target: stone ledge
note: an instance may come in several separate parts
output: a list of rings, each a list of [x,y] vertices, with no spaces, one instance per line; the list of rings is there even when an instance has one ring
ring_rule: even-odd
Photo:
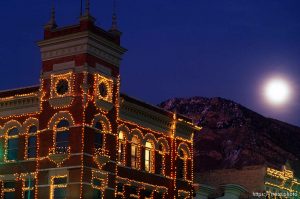
[[[68,106],[70,106],[72,103],[74,99],[75,98],[71,96],[67,96],[65,97],[61,97],[51,98],[49,99],[49,103],[52,107],[57,108],[62,108]]]
[[[39,111],[39,100],[38,96],[31,96],[29,97],[20,97],[12,99],[5,100],[0,102],[0,117],[2,117],[14,115],[19,115],[37,112]]]
[[[109,102],[105,101],[101,99],[96,99],[96,103],[95,101],[97,107],[106,111],[110,111],[113,107],[113,104]]]

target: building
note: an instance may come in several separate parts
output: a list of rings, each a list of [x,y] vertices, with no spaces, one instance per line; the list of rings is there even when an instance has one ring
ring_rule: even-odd
[[[293,171],[288,164],[279,169],[275,169],[264,165],[252,166],[248,166],[241,169],[227,169],[210,171],[200,174],[195,174],[195,180],[199,183],[196,189],[197,191],[197,198],[202,199],[214,198],[221,199],[242,199],[267,198],[271,199],[275,198],[286,199],[300,198],[300,181],[295,176]]]
[[[53,8],[51,19],[44,29],[44,39],[38,43],[41,50],[42,64],[42,70],[40,78],[41,85],[0,92],[0,147],[1,151],[0,168],[0,184],[1,198],[48,198],[52,199],[69,198],[174,198],[191,198],[193,193],[193,134],[199,127],[194,126],[191,120],[182,116],[161,109],[120,93],[120,78],[119,69],[122,56],[126,51],[120,44],[121,35],[116,26],[116,18],[114,14],[112,29],[106,31],[95,25],[95,20],[90,14],[88,0],[87,1],[85,12],[80,18],[79,24],[65,27],[57,27],[55,20],[55,13]]]

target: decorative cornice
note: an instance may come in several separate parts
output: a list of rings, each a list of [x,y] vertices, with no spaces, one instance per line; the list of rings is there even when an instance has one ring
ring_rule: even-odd
[[[16,96],[9,98],[0,99],[0,117],[4,117],[8,116],[25,114],[30,113],[38,112],[39,110],[39,99],[38,94],[35,94],[34,92],[34,94],[22,96]]]
[[[194,132],[194,130],[193,126],[190,125],[182,121],[178,121],[176,127],[175,136],[183,137],[184,138],[190,140],[192,140],[192,136]]]
[[[165,115],[138,105],[134,103],[127,101],[123,98],[121,98],[120,111],[120,118],[123,120],[130,121],[138,124],[144,127],[153,129],[154,130],[161,132],[170,133],[172,125],[173,119]],[[190,140],[192,139],[195,128],[194,125],[188,123],[184,121],[178,120],[177,123],[175,134],[175,136]]]
[[[124,100],[125,99],[121,100],[120,111],[120,118],[124,120],[131,121],[140,125],[144,127],[153,129],[157,131],[163,132],[170,133],[171,125],[172,125],[171,120],[171,119],[166,116],[153,111]]]
[[[83,32],[52,39],[42,41],[37,44],[41,47],[42,60],[44,61],[52,59],[58,58],[80,54],[88,53],[106,61],[114,65],[119,66],[122,54],[126,51],[125,49],[94,34],[86,31],[87,32]]]

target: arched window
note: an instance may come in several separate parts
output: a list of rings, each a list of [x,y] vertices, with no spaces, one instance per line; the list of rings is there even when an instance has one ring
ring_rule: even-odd
[[[180,149],[178,154],[177,169],[177,178],[180,179],[186,179],[187,169],[187,158],[188,156],[186,152],[182,149]]]
[[[139,167],[139,158],[140,160],[139,153],[139,142],[140,142],[138,138],[135,135],[132,139],[131,148],[131,167],[134,168],[138,169]]]
[[[95,199],[99,199],[103,198],[103,186],[104,182],[103,182],[104,180],[99,178],[95,178],[95,176],[92,181],[93,193],[93,197],[91,198]]]
[[[147,141],[145,145],[145,171],[150,172],[154,172],[154,158],[155,160],[154,155],[155,155],[153,143],[148,141]]]
[[[98,150],[102,148],[103,146],[104,135],[103,137],[104,130],[103,125],[99,120],[98,122],[96,122],[94,127],[95,127],[96,130],[95,131],[94,144],[95,150]]]
[[[166,151],[165,147],[161,142],[159,145],[159,149],[157,155],[157,160],[156,158],[157,164],[156,164],[157,166],[157,174],[161,174],[164,175],[165,173],[165,151]]]
[[[37,130],[38,130],[36,126],[34,125],[30,127],[28,131],[27,140],[27,158],[36,158],[37,156]]]
[[[57,129],[62,128],[69,128],[69,122],[66,120],[61,120],[57,125]]]
[[[13,128],[8,131],[7,149],[7,160],[12,161],[12,160],[16,160],[18,159],[19,139],[19,129],[17,128]]]
[[[57,124],[56,129],[56,134],[55,145],[56,153],[67,153],[67,151],[69,147],[69,122],[66,120],[62,120]]]
[[[118,138],[118,163],[122,165],[125,165],[126,158],[125,160],[126,154],[126,141],[124,133],[121,131],[119,131]]]

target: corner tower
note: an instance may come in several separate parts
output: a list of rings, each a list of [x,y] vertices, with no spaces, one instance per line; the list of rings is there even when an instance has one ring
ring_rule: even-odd
[[[57,27],[55,19],[55,12],[53,7],[50,22],[44,27],[44,39],[38,43],[41,50],[42,60],[42,78],[46,78],[49,73],[58,73],[64,70],[72,69],[75,72],[88,71],[94,72],[96,71],[108,74],[116,79],[119,74],[120,61],[123,54],[126,50],[120,46],[120,39],[121,33],[116,29],[115,20],[111,29],[107,31],[95,25],[95,18],[90,15],[89,8],[87,8],[84,15],[80,17],[79,24],[63,27]]]
[[[38,43],[41,51],[42,62],[41,83],[41,92],[39,124],[42,133],[38,137],[38,154],[37,169],[43,172],[38,172],[37,191],[38,198],[70,197],[71,193],[79,198],[91,198],[95,197],[94,191],[100,190],[98,194],[111,199],[114,195],[116,163],[116,149],[108,150],[105,146],[116,145],[117,120],[119,109],[119,85],[120,79],[119,72],[120,62],[126,50],[120,46],[120,39],[121,33],[117,30],[115,25],[108,31],[96,26],[95,20],[91,15],[89,9],[89,1],[87,0],[85,11],[81,17],[78,24],[64,27],[58,27],[55,18],[55,11],[53,7],[50,21],[44,28],[44,39]],[[61,181],[63,185],[57,185],[55,181]],[[100,189],[92,189],[93,185]]]
[[[121,59],[123,54],[126,50],[120,46],[120,38],[121,34],[116,28],[115,21],[113,21],[113,26],[108,32],[95,25],[95,19],[90,15],[89,6],[89,1],[87,0],[85,12],[80,18],[79,24],[65,27],[58,27],[56,24],[54,7],[52,10],[51,19],[44,29],[44,39],[38,43],[41,50],[42,64],[42,73],[41,75],[44,99],[49,102],[50,106],[57,109],[63,107],[70,106],[70,100],[65,97],[75,96],[80,93],[81,88],[85,94],[90,94],[89,91],[94,92],[94,97],[113,104],[113,95],[116,94],[118,88],[114,86],[117,82],[119,78],[119,68]],[[57,98],[65,98],[65,100],[57,100]],[[90,96],[84,96],[86,100]],[[92,86],[95,90],[91,91]],[[92,77],[98,77],[95,79]]]

